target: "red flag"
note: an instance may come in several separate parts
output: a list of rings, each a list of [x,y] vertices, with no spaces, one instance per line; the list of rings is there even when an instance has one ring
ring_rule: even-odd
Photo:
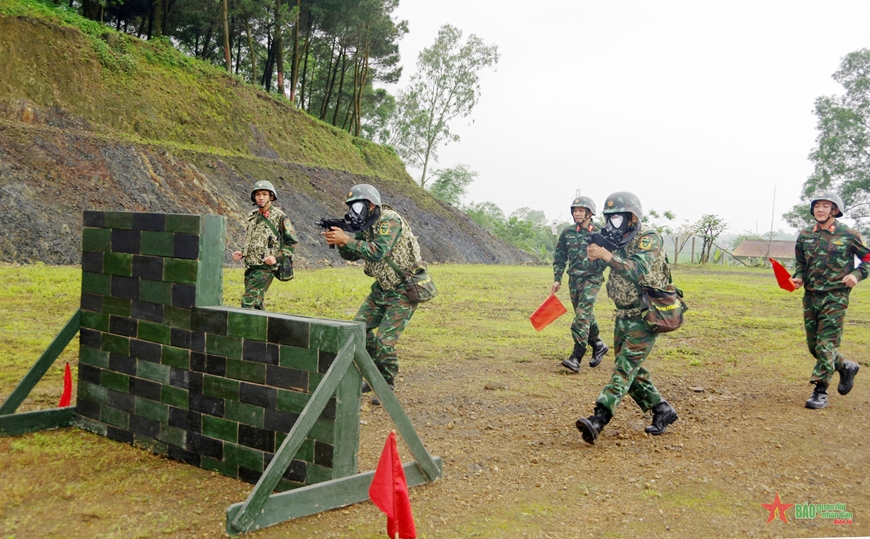
[[[391,432],[388,436],[369,490],[369,497],[376,506],[387,515],[387,532],[390,538],[394,538],[398,535],[399,539],[416,539],[415,525],[412,513],[407,485],[401,461],[398,454],[396,442],[395,432]]]
[[[70,367],[68,361],[65,366],[64,381],[64,386],[63,391],[58,407],[66,407],[70,405],[72,390],[72,380]]]
[[[781,264],[773,258],[769,258],[773,268],[773,270],[779,286],[783,289],[790,292],[794,291],[796,288],[792,282],[791,277],[787,269]]]
[[[534,328],[539,332],[562,315],[568,311],[555,294],[551,294],[539,307],[533,314],[529,317]]]

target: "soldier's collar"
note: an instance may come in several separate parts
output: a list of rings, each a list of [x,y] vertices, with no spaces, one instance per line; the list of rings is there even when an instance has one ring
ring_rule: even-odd
[[[828,232],[833,234],[835,232],[838,222],[835,218],[830,226],[824,228],[818,223],[814,224],[813,232],[818,232],[821,230],[825,230]]]

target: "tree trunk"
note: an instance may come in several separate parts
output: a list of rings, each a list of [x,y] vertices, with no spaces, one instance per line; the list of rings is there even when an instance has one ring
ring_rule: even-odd
[[[228,12],[229,12],[228,5],[228,0],[223,0],[222,5],[222,16],[224,40],[223,41],[225,64],[226,71],[231,73],[231,65],[229,33]]]
[[[322,102],[319,119],[325,121],[328,109],[328,104],[331,99],[332,89],[334,85],[335,78],[338,65],[338,59],[335,55],[335,45],[336,47],[338,37],[334,35],[332,49],[330,55],[330,63],[326,70],[329,74],[327,80],[327,86],[325,89],[324,98]],[[333,70],[333,60],[336,63]]]
[[[337,121],[339,112],[346,72],[346,67],[347,55],[342,53],[341,62],[341,74],[339,83],[339,87],[336,96],[336,100],[333,117],[332,124],[333,126],[337,126]]]
[[[152,32],[150,37],[161,37],[163,34],[164,23],[163,22],[164,14],[163,10],[164,6],[162,0],[155,0],[151,3],[153,14],[153,22],[151,28]]]
[[[248,17],[245,20],[246,31],[250,53],[252,68],[251,84],[256,84],[257,80],[257,74],[256,55],[250,28],[250,21]]]
[[[302,108],[310,113],[310,98],[309,101],[309,109],[305,108],[305,93],[307,78],[308,62],[312,28],[313,26],[313,18],[309,14],[309,19],[307,28],[305,45],[303,53],[305,59],[303,65],[301,84],[300,104],[300,108]]]
[[[296,90],[298,81],[299,55],[299,25],[301,21],[301,0],[297,0],[297,12],[293,32],[293,39],[290,82],[290,94],[289,98],[292,103],[295,103]]]
[[[285,94],[284,82],[283,33],[283,24],[281,12],[281,0],[276,0],[276,13],[275,20],[276,24],[275,35],[276,60],[277,68],[277,81],[278,91],[283,97]]]

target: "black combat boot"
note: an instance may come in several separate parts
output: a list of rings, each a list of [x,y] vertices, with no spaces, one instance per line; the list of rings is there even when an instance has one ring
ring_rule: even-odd
[[[570,357],[560,363],[562,366],[576,373],[580,371],[580,363],[586,352],[586,348],[585,344],[575,343],[573,351]]]
[[[838,385],[838,393],[842,395],[847,395],[851,390],[854,384],[854,379],[859,369],[859,365],[853,361],[845,360],[842,367],[838,371],[840,375],[840,381]]]
[[[361,387],[361,392],[364,393],[368,393],[372,391],[372,390],[370,386],[367,381],[364,380]]]
[[[594,444],[599,434],[603,428],[612,419],[612,414],[600,404],[597,403],[593,415],[587,418],[579,418],[576,423],[576,427],[581,433],[583,440],[590,444]]]
[[[815,386],[812,397],[806,401],[805,406],[811,409],[821,409],[827,407],[827,387],[817,383]]]
[[[665,401],[662,401],[652,409],[653,415],[652,424],[645,429],[645,432],[655,436],[663,434],[667,426],[678,420],[678,416],[674,408],[670,404]]]
[[[598,366],[601,362],[605,354],[609,351],[609,347],[601,340],[600,336],[596,336],[594,340],[590,340],[590,344],[592,345],[593,349],[592,353],[592,357],[588,365],[593,368]]]

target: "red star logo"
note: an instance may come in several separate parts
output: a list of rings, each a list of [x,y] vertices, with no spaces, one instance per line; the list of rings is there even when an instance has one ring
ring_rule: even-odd
[[[781,520],[787,524],[788,522],[786,515],[786,511],[790,508],[794,506],[794,504],[786,504],[781,502],[778,492],[775,495],[774,502],[770,504],[760,504],[770,512],[767,522],[768,524],[777,517],[777,511]]]

